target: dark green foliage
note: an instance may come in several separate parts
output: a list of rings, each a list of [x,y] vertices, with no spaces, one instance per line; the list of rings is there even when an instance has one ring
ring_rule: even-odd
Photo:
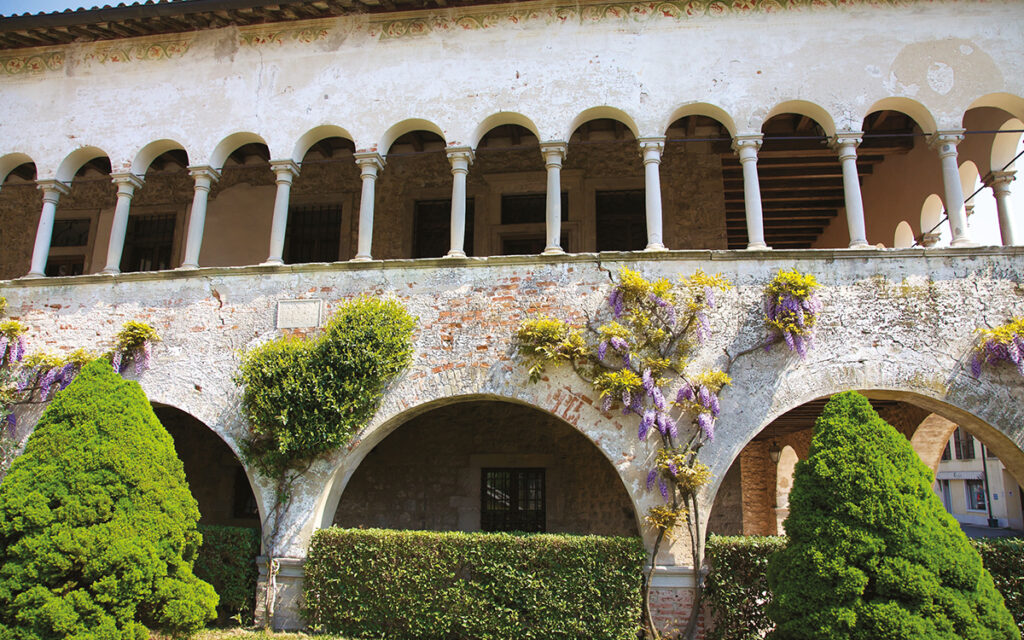
[[[770,636],[773,640],[813,639],[818,640],[1020,640],[1018,632],[988,572],[955,521],[948,515],[931,489],[933,477],[904,437],[878,417],[866,398],[852,391],[833,396],[817,420],[808,458],[797,465],[787,521],[788,546],[772,556],[767,577],[775,598],[767,611],[778,627]]]
[[[217,624],[221,626],[231,624],[233,619],[248,625],[253,620],[258,570],[255,560],[260,551],[259,531],[253,528],[201,525],[197,527],[203,538],[194,569],[195,575],[213,586],[220,598],[217,610]]]
[[[979,552],[986,568],[992,576],[996,587],[1004,597],[1007,608],[1013,616],[1022,635],[1024,638],[1024,538],[994,538],[971,541]]]
[[[635,640],[640,624],[641,578],[646,552],[640,539],[540,534],[528,535],[378,530],[345,530],[334,528],[314,533],[305,570],[305,614],[312,629],[361,638],[401,638],[405,640],[611,639]]]
[[[373,415],[387,385],[411,360],[411,337],[416,321],[396,300],[362,297],[349,302],[338,311],[315,339],[282,338],[257,347],[244,355],[237,380],[244,388],[242,406],[251,426],[250,438],[242,444],[246,458],[264,474],[276,477],[295,464],[344,445]]]
[[[786,545],[786,537],[725,536],[710,536],[707,545],[707,555],[710,565],[705,596],[714,621],[714,629],[708,633],[709,640],[760,640],[775,626],[765,615],[764,606],[773,597],[767,587],[767,569],[769,556]],[[992,576],[1019,628],[1024,632],[1024,539],[971,539],[972,546],[980,552],[985,566]]]
[[[707,640],[759,640],[774,626],[768,618],[764,606],[771,597],[767,581],[768,559],[771,553],[785,546],[785,538],[775,537],[736,536],[732,537],[710,536],[706,548],[706,558],[711,568],[706,578],[704,598],[714,621],[713,628],[706,633]]]
[[[192,565],[202,539],[195,529],[199,514],[170,437],[159,423],[139,385],[114,374],[108,361],[89,362],[72,384],[51,402],[0,488],[0,637],[4,640],[33,640],[67,638],[78,640],[145,639],[149,627],[182,634],[197,630],[212,616],[218,599],[211,586],[193,576]]]

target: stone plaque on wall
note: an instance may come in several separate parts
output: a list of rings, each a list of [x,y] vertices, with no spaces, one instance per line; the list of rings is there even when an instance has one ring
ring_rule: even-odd
[[[299,300],[278,300],[276,324],[278,329],[314,328],[320,325],[322,315],[323,299],[303,299]]]

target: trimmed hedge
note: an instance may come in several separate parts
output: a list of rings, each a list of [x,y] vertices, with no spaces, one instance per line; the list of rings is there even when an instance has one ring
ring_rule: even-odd
[[[767,573],[768,557],[786,544],[786,537],[726,536],[710,536],[707,543],[707,555],[710,571],[706,579],[705,601],[712,615],[714,627],[707,635],[708,640],[760,640],[775,627],[765,614],[765,606],[772,596],[767,587]],[[969,541],[977,549],[1020,630],[1024,635],[1024,538],[995,538]]]
[[[260,551],[260,539],[258,530],[253,528],[205,525],[199,525],[198,529],[204,538],[194,566],[195,575],[213,586],[220,598],[220,602],[217,608],[217,626],[228,625],[235,616],[240,616],[241,624],[251,624],[254,614],[258,572],[255,560]]]
[[[332,528],[318,531],[313,538],[305,567],[305,615],[312,630],[362,638],[402,638],[406,640],[484,640],[581,638],[635,640],[641,624],[641,578],[646,555],[641,539],[567,535],[358,530]]]

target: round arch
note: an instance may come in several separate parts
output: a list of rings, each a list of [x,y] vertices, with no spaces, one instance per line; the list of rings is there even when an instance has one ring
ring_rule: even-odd
[[[908,248],[912,247],[915,241],[915,238],[913,230],[910,224],[905,220],[898,224],[895,231],[893,244],[894,248]]]
[[[568,141],[577,128],[589,121],[600,119],[609,119],[618,121],[625,125],[632,133],[634,137],[639,137],[639,129],[634,118],[624,111],[618,108],[609,106],[599,106],[587,109],[576,116],[565,133],[563,140]]]
[[[504,125],[518,125],[528,130],[540,140],[540,135],[539,130],[533,121],[522,113],[507,111],[493,114],[485,118],[475,130],[469,144],[471,148],[476,149],[480,142],[488,132],[497,127]]]
[[[301,136],[296,143],[293,149],[291,157],[292,161],[298,164],[302,162],[306,154],[313,145],[326,138],[337,137],[343,138],[354,142],[352,135],[345,129],[337,125],[325,124],[312,128]]]
[[[26,154],[18,152],[13,152],[0,157],[0,185],[4,182],[10,173],[15,169],[23,164],[34,163],[34,160]]]
[[[202,506],[203,501],[197,493],[197,489],[204,494],[217,489],[212,482],[195,483],[197,469],[201,473],[205,473],[211,469],[226,463],[231,467],[228,457],[244,475],[249,490],[254,500],[258,525],[265,521],[265,508],[259,485],[255,483],[252,474],[230,442],[218,431],[190,412],[173,405],[153,400],[151,404],[161,423],[175,440],[179,456],[186,467],[193,466],[193,473],[185,475],[193,489],[193,493]],[[180,447],[183,432],[187,437],[200,440],[199,446]],[[199,462],[184,459],[195,454],[204,456]],[[233,468],[229,482],[238,482]]]
[[[970,197],[980,184],[980,172],[975,162],[968,160],[960,164],[959,169],[959,175],[962,189],[966,197]]]
[[[1013,94],[1003,92],[986,94],[980,97],[974,101],[965,109],[965,113],[970,110],[979,107],[993,107],[1001,109],[1019,120],[1024,120],[1024,98]]]
[[[1014,170],[1013,160],[1017,154],[1022,135],[1019,131],[1024,130],[1024,122],[1016,118],[1011,118],[1001,125],[998,133],[994,136],[990,163],[993,170],[997,171],[1002,169],[1009,170]]]
[[[637,497],[621,471],[623,466],[631,466],[628,461],[612,459],[605,447],[599,446],[591,434],[582,429],[556,411],[544,408],[521,398],[489,393],[469,393],[461,395],[434,399],[405,409],[389,416],[378,425],[364,432],[361,439],[350,449],[328,480],[329,490],[323,494],[320,502],[317,506],[314,522],[320,527],[330,527],[347,486],[372,451],[401,427],[414,419],[428,414],[435,410],[468,403],[485,402],[503,403],[529,409],[556,420],[583,437],[600,452],[601,456],[612,468],[627,497],[633,512],[637,531],[643,535],[645,531],[640,514],[646,511],[645,505],[638,504]]]
[[[775,116],[787,113],[793,113],[805,116],[816,122],[823,130],[826,136],[830,137],[835,135],[836,129],[833,117],[822,107],[814,103],[803,100],[788,100],[775,105],[764,118],[759,129]]]
[[[83,146],[73,151],[65,157],[59,166],[56,175],[56,179],[61,182],[66,184],[70,184],[75,175],[81,167],[91,160],[101,157],[110,157],[107,153],[98,147],[90,146]]]
[[[221,170],[226,162],[231,153],[240,147],[247,144],[259,144],[268,145],[263,137],[251,132],[235,132],[225,137],[218,143],[210,157],[209,164],[215,170]]]
[[[776,527],[778,535],[784,535],[784,528],[783,523],[788,512],[789,496],[792,486],[795,467],[799,459],[795,450],[791,445],[786,445],[781,450],[776,469],[776,486],[775,490],[776,502]]]
[[[436,134],[442,138],[447,146],[447,139],[443,131],[439,126],[428,120],[417,118],[411,118],[402,121],[391,126],[385,133],[381,139],[378,148],[380,155],[385,156],[389,153],[392,145],[398,138],[407,133],[420,130],[431,132]]]
[[[684,105],[678,108],[671,114],[667,120],[663,121],[660,126],[660,131],[664,134],[672,124],[684,117],[698,115],[709,117],[717,121],[724,126],[731,136],[735,137],[738,131],[734,119],[722,108],[709,103],[699,102]]]
[[[914,120],[924,133],[932,133],[938,130],[935,118],[927,108],[919,102],[910,98],[902,97],[887,97],[876,102],[864,111],[862,121],[869,115],[875,112],[889,110],[903,113]]]
[[[932,232],[931,230],[941,223],[944,210],[944,205],[940,196],[933,193],[928,196],[923,202],[920,215],[920,232],[924,234]],[[939,226],[939,233],[941,233],[944,239],[948,239],[948,234],[947,230],[948,224]]]
[[[137,176],[144,176],[155,159],[164,153],[176,150],[186,151],[183,145],[171,139],[159,139],[146,144],[135,156],[130,169],[131,173]]]

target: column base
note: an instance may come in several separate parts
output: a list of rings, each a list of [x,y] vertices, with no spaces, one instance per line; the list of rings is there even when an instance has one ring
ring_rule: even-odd
[[[351,262],[367,262],[372,261],[372,257],[367,254],[358,254],[353,258],[352,257]]]
[[[848,249],[870,249],[874,247],[866,242],[861,241],[854,241],[849,244]]]
[[[966,239],[953,240],[950,246],[956,248],[974,248],[982,246],[972,240],[965,238]]]
[[[120,270],[116,268],[105,268],[99,273],[102,275],[109,275],[114,276],[120,274]]]
[[[44,273],[33,272],[29,272],[29,273],[21,277],[20,279],[35,279],[42,278],[46,277]]]
[[[567,253],[559,246],[550,246],[545,248],[541,255],[561,255]]]
[[[668,249],[663,243],[658,242],[656,243],[650,243],[645,247],[644,252],[653,252],[668,251]]]
[[[746,250],[769,250],[772,248],[763,242],[756,242],[754,243],[749,243],[746,248]]]
[[[195,270],[199,269],[199,264],[184,264],[180,266],[175,270],[184,271]]]
[[[283,266],[284,264],[282,259],[273,258],[275,259],[269,259],[258,266]]]
[[[450,258],[466,258],[467,256],[465,252],[461,250],[451,250],[443,257]]]
[[[268,624],[274,631],[294,631],[303,629],[307,626],[300,613],[300,606],[304,577],[304,558],[277,558],[279,569],[275,577],[276,589],[274,594],[273,615],[271,620],[267,620],[267,587],[268,575],[267,558],[262,556],[255,559],[259,570],[256,599],[255,620],[257,625]]]

